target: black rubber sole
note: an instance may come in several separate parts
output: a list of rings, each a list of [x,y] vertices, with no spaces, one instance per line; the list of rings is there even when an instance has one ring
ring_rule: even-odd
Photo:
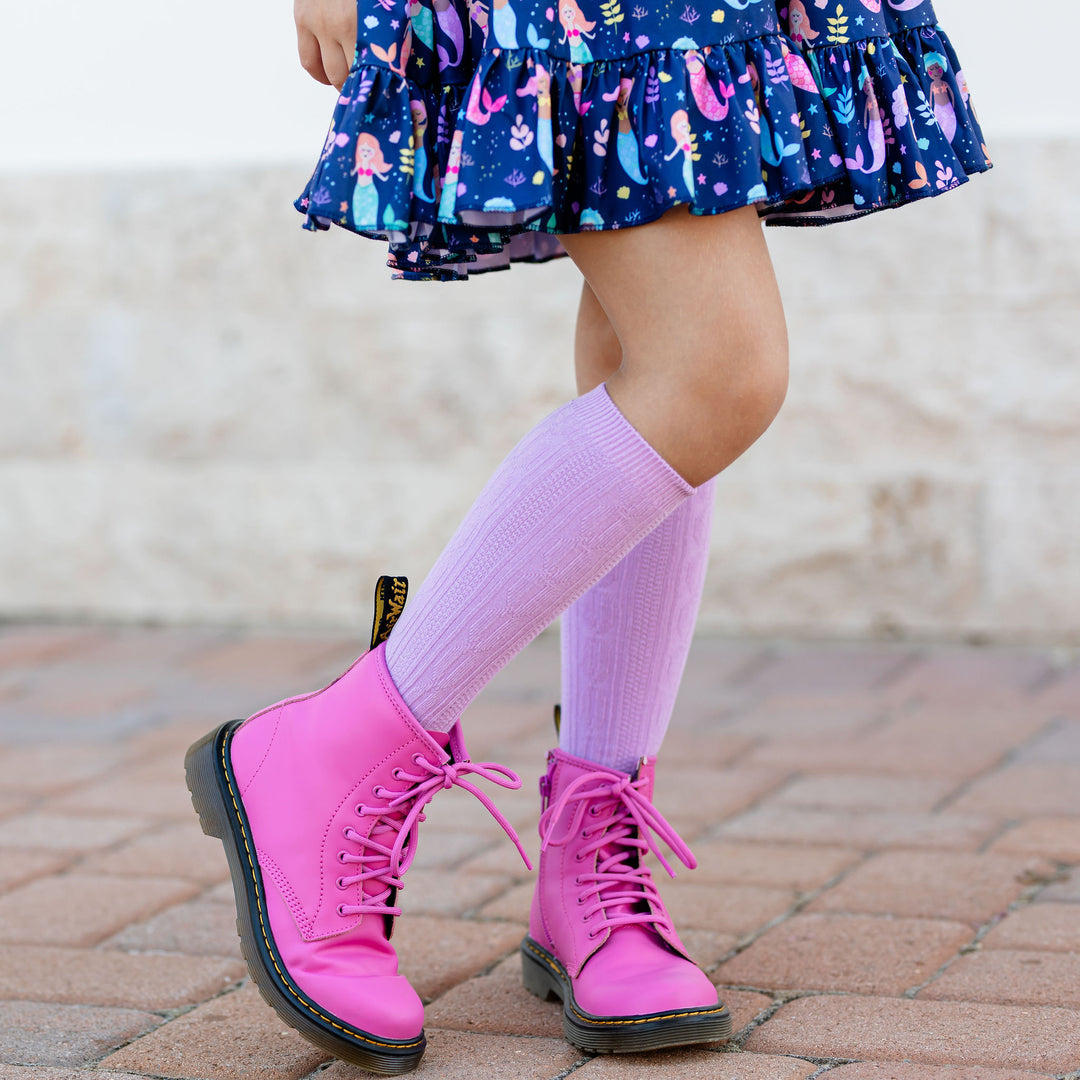
[[[682,1010],[661,1014],[618,1017],[597,1017],[582,1011],[574,1001],[572,983],[566,970],[556,958],[527,936],[521,946],[524,986],[533,994],[545,1000],[560,1000],[564,1006],[564,1037],[575,1046],[591,1053],[627,1053],[648,1051],[723,1040],[731,1037],[732,1023],[728,1009],[721,1003],[714,1007]]]
[[[274,944],[265,907],[263,883],[244,809],[232,774],[228,746],[239,721],[232,720],[189,747],[185,760],[186,781],[204,833],[221,839],[227,855],[237,907],[237,929],[250,975],[261,995],[283,1021],[316,1046],[342,1060],[380,1074],[399,1075],[417,1068],[427,1044],[423,1033],[416,1039],[401,1041],[386,1040],[350,1026],[322,1009],[291,980]]]

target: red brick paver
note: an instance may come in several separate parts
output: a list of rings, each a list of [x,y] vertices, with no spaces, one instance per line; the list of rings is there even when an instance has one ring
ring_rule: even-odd
[[[1061,673],[1049,650],[895,644],[833,645],[698,639],[676,714],[660,760],[656,802],[694,849],[700,868],[657,878],[687,947],[710,975],[734,1015],[734,1043],[669,1053],[590,1058],[561,1040],[560,1006],[537,1001],[521,986],[518,955],[535,880],[493,820],[464,792],[443,792],[429,810],[393,939],[404,971],[427,1003],[429,1047],[419,1080],[617,1080],[621,1079],[802,1080],[815,1073],[844,1080],[1028,1080],[1080,1070],[1080,666]],[[363,1080],[371,1074],[326,1058],[278,1020],[243,977],[230,886],[220,844],[199,831],[182,779],[184,749],[224,716],[242,716],[276,698],[324,684],[356,656],[359,640],[324,634],[269,635],[201,630],[83,629],[0,627],[0,1080],[171,1077],[181,1080]],[[474,758],[506,762],[523,776],[522,790],[494,795],[536,858],[537,778],[555,738],[550,713],[559,688],[557,639],[547,634],[516,659],[468,710],[464,723]]]
[[[861,1062],[842,1066],[831,1070],[826,1075],[832,1080],[1044,1080],[1047,1074],[1010,1069],[1002,1070],[983,1067],[934,1067],[901,1063]]]
[[[198,1077],[207,1080],[236,1080],[243,1076],[256,1076],[272,1080],[296,1080],[311,1071],[328,1056],[304,1040],[293,1030],[283,1024],[251,986],[213,999],[105,1058],[103,1064],[107,1068],[178,1078]]]
[[[1010,1005],[1057,1005],[1080,1010],[1080,955],[1012,949],[982,951],[960,957],[938,978],[919,994],[919,998],[967,1001],[979,1001]]]
[[[945,917],[979,925],[1001,912],[1034,881],[1052,879],[1055,870],[1037,858],[988,854],[894,851],[874,856],[856,869],[840,883],[822,894],[812,905],[812,910],[858,912],[930,918]]]
[[[986,949],[1002,948],[1037,949],[1080,953],[1080,910],[1073,904],[1065,903],[1044,902],[1029,905],[1013,912],[993,927],[983,939],[982,946]]]
[[[799,915],[772,929],[742,953],[719,967],[715,977],[722,983],[786,990],[831,990],[895,996],[925,981],[972,939],[971,930],[962,924],[928,919],[892,919],[869,916],[837,915]]]
[[[1069,1073],[1080,1059],[1080,1025],[1076,1011],[1061,1008],[1008,1006],[946,1001],[932,1001],[831,995],[801,998],[783,1007],[765,1024],[754,1030],[744,1047],[757,1052],[820,1056],[824,1045],[832,1058],[906,1061],[936,1065],[981,1065],[1019,1068],[1050,1073]]]

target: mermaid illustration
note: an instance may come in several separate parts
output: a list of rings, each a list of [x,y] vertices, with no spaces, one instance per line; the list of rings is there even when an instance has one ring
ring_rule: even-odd
[[[571,61],[576,64],[593,63],[593,56],[584,38],[595,38],[594,30],[596,22],[587,20],[576,0],[559,0],[559,20],[565,32],[561,41],[569,41]]]
[[[683,180],[692,201],[696,193],[693,171],[693,164],[695,156],[695,139],[691,130],[687,111],[681,109],[674,112],[671,117],[670,126],[671,134],[676,144],[675,149],[669,154],[665,156],[664,160],[669,161],[681,152],[684,158],[683,165]]]
[[[431,9],[421,0],[407,0],[406,11],[413,34],[426,46],[429,51],[434,52],[434,18]]]
[[[862,146],[856,146],[855,157],[844,159],[848,168],[867,174],[877,172],[884,166],[886,157],[886,140],[883,121],[883,115],[870,78],[865,68],[860,75],[860,88],[865,95],[864,120],[868,139],[872,152],[872,160],[868,166],[865,162]]]
[[[464,30],[457,9],[451,0],[433,0],[435,15],[442,33],[454,44],[456,54],[453,59],[441,44],[436,47],[439,58],[439,71],[458,66],[462,61],[464,54]]]
[[[634,82],[632,78],[624,77],[620,79],[618,96],[616,100],[616,112],[618,127],[616,138],[616,148],[618,160],[631,180],[638,184],[645,185],[647,181],[641,170],[638,144],[632,126],[629,114],[629,96]]]
[[[376,228],[379,223],[379,198],[374,179],[384,182],[395,166],[385,161],[380,143],[376,136],[363,131],[358,137],[355,154],[355,165],[353,171],[357,178],[353,193],[352,206],[353,223],[356,228]]]
[[[568,68],[568,79],[571,89],[576,111],[583,117],[591,108],[592,102],[588,100],[582,105],[582,99],[584,84],[584,70],[582,65],[571,63]]]
[[[717,79],[721,97],[717,96],[708,79],[703,55],[695,47],[684,53],[684,60],[689,78],[692,95],[699,110],[706,119],[716,121],[725,119],[729,112],[729,102],[736,92],[734,84],[725,84],[722,78]],[[706,55],[710,49],[705,48]]]
[[[537,96],[536,146],[539,154],[550,174],[555,175],[554,158],[554,143],[552,123],[552,104],[550,75],[542,65],[530,60],[529,64],[533,72],[525,87],[516,90],[518,96]]]
[[[467,6],[469,12],[470,20],[481,30],[484,44],[487,42],[489,30],[489,14],[488,7],[480,0],[466,0]]]
[[[813,30],[804,3],[800,0],[791,0],[789,7],[789,34],[797,42],[811,42],[821,34]]]
[[[500,47],[516,50],[519,46],[517,38],[517,16],[510,0],[493,0],[491,12],[491,27],[495,40]]]
[[[426,182],[428,166],[424,138],[429,122],[426,106],[422,100],[414,99],[409,102],[413,126],[415,155],[414,160],[413,189],[414,197],[424,202],[434,203],[434,196],[427,193]]]
[[[924,58],[924,65],[931,82],[931,95],[935,118],[951,144],[957,132],[956,102],[951,88],[943,77],[948,67],[947,59],[939,52],[928,52]]]
[[[448,155],[445,175],[439,204],[438,217],[440,221],[449,222],[455,221],[456,203],[458,193],[460,169],[462,158],[463,131],[459,128],[454,133]]]

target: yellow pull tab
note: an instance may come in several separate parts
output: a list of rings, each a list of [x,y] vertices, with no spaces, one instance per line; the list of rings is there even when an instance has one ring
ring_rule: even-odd
[[[561,704],[556,703],[554,707],[553,717],[556,736],[560,735],[561,719]]]
[[[402,577],[383,575],[377,579],[374,600],[374,617],[370,648],[374,649],[388,638],[405,605],[408,592],[408,578]]]

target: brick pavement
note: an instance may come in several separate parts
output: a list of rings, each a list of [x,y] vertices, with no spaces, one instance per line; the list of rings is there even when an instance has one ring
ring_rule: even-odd
[[[396,937],[404,968],[428,1003],[430,1049],[418,1075],[429,1078],[771,1080],[1019,1080],[1039,1076],[1080,1078],[1080,656],[1058,650],[730,641],[700,638],[661,763],[657,802],[697,851],[701,868],[662,886],[688,943],[730,1002],[738,1034],[730,1044],[665,1054],[590,1059],[560,1039],[559,1007],[534,1000],[521,987],[516,947],[524,928],[532,880],[498,830],[467,797],[451,791],[432,805]],[[354,656],[355,642],[327,635],[274,636],[192,630],[8,627],[0,637],[0,1080],[113,1080],[144,1076],[197,1080],[361,1078],[361,1070],[330,1061],[279,1022],[245,981],[221,846],[200,833],[182,784],[182,750],[213,724],[329,679]],[[535,779],[550,741],[550,707],[557,690],[557,642],[545,635],[495,680],[465,718],[473,753],[505,762],[525,775],[525,789],[497,797],[534,852]]]

